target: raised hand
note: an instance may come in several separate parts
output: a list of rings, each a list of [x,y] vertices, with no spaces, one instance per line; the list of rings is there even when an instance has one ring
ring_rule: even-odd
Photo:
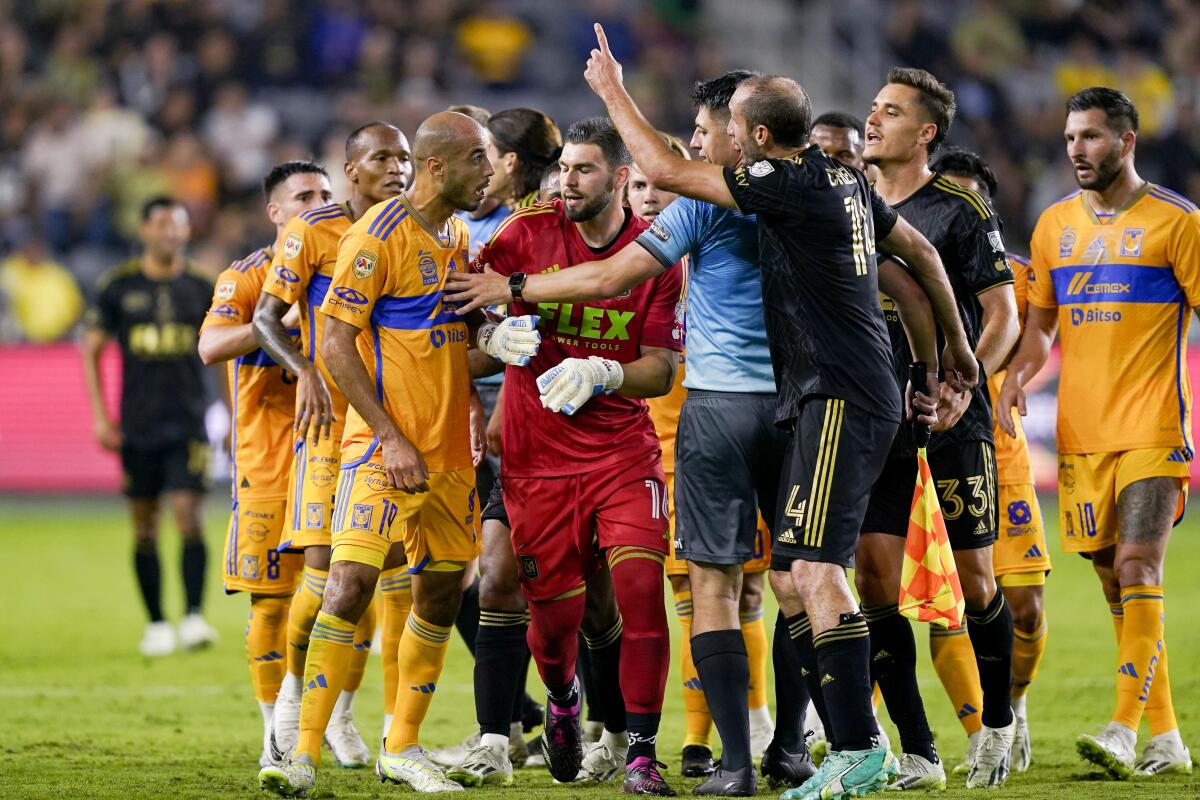
[[[602,26],[597,22],[594,27],[597,36],[598,48],[592,50],[585,70],[584,77],[594,92],[604,100],[623,88],[622,68],[612,55]]]

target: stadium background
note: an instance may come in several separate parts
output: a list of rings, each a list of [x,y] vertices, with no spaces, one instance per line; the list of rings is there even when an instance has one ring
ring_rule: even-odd
[[[0,698],[10,708],[0,721],[0,796],[40,796],[68,785],[80,796],[160,796],[164,785],[190,797],[249,792],[257,723],[237,651],[244,602],[208,595],[223,642],[191,662],[143,663],[132,656],[141,621],[127,564],[128,536],[122,503],[108,496],[118,486],[117,460],[94,444],[76,340],[80,313],[102,271],[133,253],[137,210],[146,197],[165,191],[180,197],[192,214],[194,263],[210,274],[272,237],[257,186],[264,171],[279,160],[314,155],[328,166],[342,198],[341,143],[347,130],[368,119],[391,120],[410,133],[424,116],[451,103],[542,107],[562,125],[602,108],[581,81],[594,19],[603,23],[635,97],[657,126],[688,137],[691,81],[741,66],[796,76],[811,93],[815,112],[842,109],[863,117],[889,65],[929,68],[956,91],[960,110],[949,140],[985,154],[1000,178],[998,205],[1010,248],[1023,254],[1039,210],[1074,188],[1061,137],[1064,98],[1079,88],[1102,83],[1128,91],[1143,116],[1137,163],[1142,176],[1200,199],[1200,7],[1188,0],[842,0],[836,3],[790,0],[580,0],[194,0],[0,0],[0,482],[0,531],[5,545],[6,607],[15,625],[0,645]],[[1056,638],[1032,696],[1036,744],[1062,724],[1060,740],[1042,745],[1049,772],[1017,780],[996,796],[1029,796],[1030,780],[1048,780],[1037,795],[1124,796],[1116,785],[1074,783],[1088,773],[1073,762],[1068,738],[1102,717],[1110,702],[1110,678],[1093,665],[1109,657],[1111,634],[1088,566],[1058,553],[1047,599]],[[1195,733],[1200,634],[1177,613],[1172,626],[1172,675],[1185,736]],[[1054,369],[1045,371],[1027,421],[1041,489],[1053,488]],[[453,703],[434,703],[436,745],[458,739],[469,720],[469,668],[458,648],[452,653]],[[1168,572],[1176,610],[1200,599],[1185,581],[1200,565],[1191,518],[1177,535]],[[922,681],[938,734],[958,755],[960,735],[926,669]],[[211,543],[218,544],[225,523],[223,489],[216,488],[206,518]],[[1198,796],[1197,784],[1191,781],[1156,785],[1145,797]],[[374,786],[363,777],[331,782],[340,797]],[[105,365],[109,394],[118,392],[118,356],[110,352]],[[219,444],[228,423],[217,403],[210,433]],[[664,753],[672,754],[680,722],[664,723]],[[120,764],[119,781],[107,787],[92,782],[114,763]],[[375,729],[374,700],[363,702],[364,731]],[[1046,496],[1050,539],[1056,538],[1053,496]],[[198,772],[190,759],[196,750],[213,755]],[[374,667],[363,695],[379,692]],[[165,556],[176,545],[168,527]]]

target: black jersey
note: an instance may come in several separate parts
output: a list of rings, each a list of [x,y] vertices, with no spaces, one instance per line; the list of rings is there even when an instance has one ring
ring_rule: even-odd
[[[87,324],[101,329],[117,340],[122,352],[121,431],[125,443],[135,447],[153,447],[205,439],[204,416],[207,404],[202,362],[197,351],[198,332],[212,299],[213,283],[190,269],[170,279],[156,280],[145,275],[137,258],[110,270],[99,282],[94,303],[88,312]]]
[[[902,400],[895,384],[890,345],[879,299],[874,240],[888,236],[898,216],[869,186],[861,173],[826,157],[818,147],[812,146],[790,159],[767,159],[725,171],[725,180],[742,214],[757,214],[765,323],[778,392],[777,422],[793,422],[804,399],[815,394],[842,399],[870,414],[894,421],[900,419]]]
[[[977,295],[997,286],[1013,283],[1013,273],[1007,260],[998,217],[978,194],[936,174],[914,194],[893,206],[901,216],[928,239],[938,252],[954,291],[961,319],[971,348],[976,348],[983,327],[983,310]],[[981,375],[967,411],[951,429],[933,435],[928,448],[933,451],[950,444],[975,441],[993,441],[992,415],[986,376]],[[903,387],[907,380],[907,366],[912,359],[907,338],[896,314],[890,312],[887,317],[899,385]],[[892,457],[911,456],[916,453],[909,426],[903,425],[892,450]]]

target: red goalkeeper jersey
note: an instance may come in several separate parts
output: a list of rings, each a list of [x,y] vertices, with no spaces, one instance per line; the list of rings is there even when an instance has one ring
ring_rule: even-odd
[[[514,303],[508,308],[511,315],[538,314],[542,339],[538,355],[525,367],[508,366],[505,375],[502,471],[512,477],[545,477],[588,472],[622,461],[632,461],[660,449],[645,401],[617,394],[594,396],[573,416],[547,411],[541,404],[536,378],[565,359],[597,356],[625,363],[639,359],[641,346],[682,350],[681,274],[677,265],[618,298],[584,303]],[[626,221],[616,238],[602,250],[591,249],[565,214],[560,200],[519,210],[505,220],[477,258],[476,264],[488,264],[500,274],[550,272],[605,258],[632,243],[648,225],[627,211]]]

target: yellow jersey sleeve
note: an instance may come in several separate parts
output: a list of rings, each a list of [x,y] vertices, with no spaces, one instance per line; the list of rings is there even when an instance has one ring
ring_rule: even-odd
[[[270,259],[264,250],[258,250],[246,258],[235,262],[218,276],[214,290],[213,300],[200,330],[213,326],[246,324],[250,322],[262,287],[262,267],[270,263]]]
[[[1178,218],[1175,235],[1169,241],[1167,256],[1176,280],[1182,291],[1187,305],[1194,309],[1200,307],[1200,211],[1193,211]]]
[[[285,226],[282,244],[274,256],[269,276],[264,285],[263,291],[282,300],[290,305],[303,300],[309,283],[319,264],[312,257],[319,245],[315,235],[313,226],[300,217],[295,217]]]
[[[1051,243],[1047,243],[1046,238],[1052,235],[1052,225],[1047,218],[1047,214],[1043,214],[1039,219],[1031,238],[1031,255],[1029,263],[1029,275],[1026,281],[1027,289],[1026,302],[1042,308],[1052,309],[1057,306],[1053,283],[1050,277],[1052,263],[1049,259]]]

